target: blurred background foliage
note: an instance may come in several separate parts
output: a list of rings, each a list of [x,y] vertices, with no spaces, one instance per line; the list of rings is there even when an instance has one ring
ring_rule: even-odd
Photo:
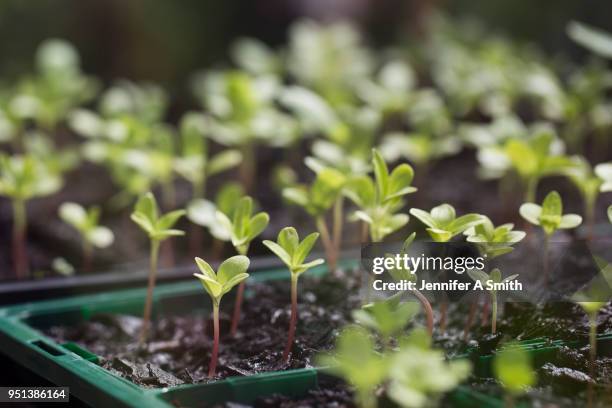
[[[423,34],[427,14],[438,8],[452,17],[480,21],[489,29],[511,38],[537,43],[547,51],[564,53],[580,59],[587,54],[565,36],[565,25],[571,20],[577,20],[611,31],[612,2],[608,0],[463,0],[446,1],[440,0],[230,0],[218,1],[186,0],[177,1],[159,0],[2,0],[0,4],[0,78],[13,78],[31,70],[32,56],[38,44],[48,37],[64,38],[76,45],[82,57],[84,70],[107,81],[118,78],[160,81],[173,93],[186,94],[186,80],[194,71],[228,59],[229,46],[237,37],[252,36],[274,46],[285,43],[288,26],[298,18],[307,17],[325,21],[348,19],[362,26],[375,45],[383,45],[405,34]]]

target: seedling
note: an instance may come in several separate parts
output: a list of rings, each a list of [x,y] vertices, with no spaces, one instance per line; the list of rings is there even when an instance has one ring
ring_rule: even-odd
[[[431,238],[436,242],[448,242],[455,236],[470,228],[475,226],[483,222],[482,215],[472,213],[457,217],[455,209],[449,204],[445,203],[433,208],[430,212],[415,208],[410,209],[410,214],[414,216],[427,226],[427,231]]]
[[[169,237],[185,235],[183,231],[176,229],[172,229],[176,222],[185,214],[185,210],[176,210],[160,215],[157,203],[153,194],[149,192],[140,197],[135,206],[134,210],[131,215],[131,219],[148,235],[150,242],[150,268],[148,281],[147,294],[143,316],[143,321],[140,339],[142,345],[146,340],[150,323],[153,295],[157,273],[158,256],[160,243]]]
[[[418,313],[419,309],[418,305],[412,302],[401,302],[401,292],[384,300],[365,305],[359,310],[353,310],[352,315],[353,319],[359,324],[379,334],[383,343],[388,348],[391,344],[391,340],[403,331],[410,320]]]
[[[501,351],[497,353],[493,361],[493,369],[496,377],[506,391],[506,407],[513,408],[516,397],[524,393],[527,389],[535,384],[537,379],[535,371],[533,370],[528,352],[519,346],[512,344],[507,344]]]
[[[213,348],[211,356],[211,361],[209,366],[208,377],[211,378],[215,376],[218,357],[220,329],[219,328],[219,312],[220,302],[223,296],[227,293],[235,286],[245,281],[250,276],[246,272],[249,266],[250,262],[246,256],[239,255],[230,258],[221,263],[217,272],[206,262],[203,259],[195,257],[195,261],[201,273],[193,275],[199,279],[212,301],[213,309],[213,319],[214,333]]]
[[[440,399],[443,394],[453,389],[469,376],[471,369],[470,361],[463,360],[446,361],[442,351],[431,349],[426,339],[431,339],[427,336],[418,336],[417,341],[405,341],[400,347],[400,351],[393,356],[389,374],[390,378],[387,394],[390,398],[401,407],[410,408],[420,408],[437,406]]]
[[[482,287],[488,290],[490,297],[492,307],[491,320],[491,333],[496,333],[496,328],[498,308],[497,299],[497,291],[494,285],[506,283],[512,281],[518,277],[517,273],[502,279],[501,271],[496,267],[488,276],[483,270],[473,269],[468,271],[468,275],[475,281],[479,281],[482,285]],[[488,282],[493,284],[490,289],[487,289]]]
[[[495,227],[491,221],[487,216],[481,215],[482,222],[465,230],[464,233],[467,237],[467,241],[475,244],[479,249],[482,255],[488,258],[489,260],[513,251],[513,245],[524,239],[526,232],[513,230],[514,225],[510,223]]]
[[[349,181],[346,190],[346,194],[360,209],[353,214],[355,218],[360,220],[369,227],[370,238],[374,242],[380,242],[388,235],[396,231],[408,223],[409,218],[407,214],[398,213],[404,203],[403,196],[415,192],[417,188],[410,186],[414,177],[414,172],[411,166],[405,163],[399,165],[390,173],[384,159],[377,150],[372,149],[372,163],[374,170],[374,179],[367,176],[357,177]]]
[[[73,227],[79,232],[83,243],[83,266],[85,271],[91,271],[91,265],[93,248],[105,248],[111,245],[115,239],[113,233],[109,228],[99,225],[100,207],[92,207],[87,210],[77,203],[67,202],[61,205],[59,209],[59,214],[60,218]]]
[[[603,30],[589,26],[583,23],[572,21],[567,27],[567,33],[572,40],[596,54],[608,59],[612,59],[612,34]]]
[[[595,174],[588,161],[582,157],[578,157],[574,158],[576,163],[575,167],[568,170],[567,174],[569,178],[578,189],[582,197],[584,204],[584,212],[589,231],[589,238],[592,238],[593,230],[595,219],[595,211],[596,201],[603,183],[603,180]],[[604,169],[602,166],[600,169]]]
[[[543,130],[535,134],[530,140],[511,139],[506,142],[504,149],[505,153],[509,159],[511,164],[522,180],[525,187],[525,202],[531,202],[535,201],[537,186],[541,178],[549,175],[562,174],[575,165],[569,157],[559,154],[553,154],[556,137],[551,131]]]
[[[549,272],[548,259],[549,245],[550,237],[559,229],[571,229],[580,225],[582,221],[582,217],[576,214],[563,214],[563,208],[561,196],[555,191],[551,191],[545,198],[541,206],[534,203],[526,203],[522,204],[519,210],[521,216],[531,224],[540,226],[543,230],[545,234],[544,249],[544,272],[545,284],[548,285],[548,276]]]
[[[588,284],[585,288],[577,292],[572,296],[572,300],[581,306],[587,315],[589,320],[589,338],[590,342],[589,355],[589,374],[592,380],[588,386],[588,407],[592,407],[594,395],[593,384],[595,380],[594,368],[597,351],[597,318],[600,310],[609,302],[612,295],[612,264],[609,264],[605,261],[600,261],[596,259],[601,270]]]
[[[375,408],[377,404],[376,390],[383,382],[388,374],[389,358],[376,352],[374,348],[374,343],[367,330],[356,325],[343,330],[337,339],[335,351],[331,354],[322,355],[317,358],[319,366],[329,366],[329,372],[343,379],[355,388],[356,400],[358,406],[362,408]]]
[[[33,198],[46,196],[57,192],[62,186],[63,182],[59,174],[46,166],[42,160],[30,155],[18,155],[10,156],[0,153],[0,194],[9,198],[12,202],[13,220],[12,255],[16,277],[23,278],[28,277],[28,265],[26,247],[27,213],[26,208],[27,201]]]
[[[339,198],[346,181],[345,176],[338,171],[331,168],[323,168],[316,175],[316,177],[311,186],[300,185],[283,189],[283,197],[290,202],[304,208],[315,220],[317,228],[321,236],[326,255],[328,267],[330,271],[335,271],[338,257],[340,239],[331,235],[328,228],[325,218],[326,214],[336,202]]]
[[[269,221],[269,215],[263,211],[253,215],[253,201],[251,197],[245,196],[239,200],[230,219],[228,215],[220,211],[216,210],[216,217],[220,227],[225,231],[225,235],[229,237],[236,251],[241,255],[247,255],[250,244],[255,238],[263,232],[268,225]],[[231,328],[231,334],[235,335],[239,324],[245,282],[241,282],[239,286],[234,309]]]
[[[429,301],[419,290],[415,288],[412,291],[415,296],[419,301],[426,317],[426,324],[428,333],[431,337],[433,333],[433,324],[434,320],[432,307]],[[410,270],[410,268],[402,268],[400,269],[390,269],[389,272],[395,281],[416,281],[417,277],[416,273]],[[407,253],[408,249],[416,237],[416,233],[412,233],[404,242],[400,254],[402,256]]]
[[[283,361],[287,362],[293,345],[298,316],[297,303],[298,288],[297,288],[299,276],[307,270],[324,262],[323,259],[317,259],[310,262],[304,263],[319,236],[319,233],[312,233],[307,236],[300,242],[298,232],[292,227],[285,227],[279,233],[276,242],[264,239],[263,244],[267,247],[285,263],[289,269],[291,274],[291,317],[289,326],[287,343],[283,353]]]

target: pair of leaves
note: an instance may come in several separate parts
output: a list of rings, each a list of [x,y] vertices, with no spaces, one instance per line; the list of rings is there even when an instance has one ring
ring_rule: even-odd
[[[363,306],[362,309],[352,311],[352,317],[357,323],[378,333],[385,339],[387,339],[402,332],[410,320],[418,313],[420,308],[418,304],[414,302],[401,302],[401,292],[382,301],[376,302]]]
[[[172,228],[182,215],[186,214],[184,210],[178,210],[172,211],[160,216],[157,203],[152,193],[148,192],[139,198],[135,206],[134,212],[131,215],[131,219],[144,230],[152,241],[160,241],[173,236],[179,236],[184,235],[184,231]]]
[[[301,206],[311,215],[315,217],[322,216],[325,212],[329,210],[338,198],[346,182],[345,176],[337,170],[326,167],[317,172],[315,180],[310,187],[302,186],[291,187],[283,189],[283,197],[291,203]]]
[[[248,269],[250,262],[246,256],[239,255],[229,258],[220,264],[217,272],[203,259],[196,257],[195,261],[201,273],[195,273],[194,276],[199,279],[207,293],[208,293],[215,303],[219,303],[223,295],[229,292],[235,286],[247,279],[250,275],[246,273]]]
[[[17,155],[11,156],[4,154],[0,154],[0,194],[18,200],[27,200],[36,197],[46,196],[57,192],[62,186],[63,181],[57,172],[53,171],[46,166],[42,160],[30,155]]]
[[[468,274],[474,281],[478,281],[482,284],[483,288],[486,288],[488,282],[497,283],[504,283],[509,282],[513,280],[519,276],[518,274],[514,274],[502,279],[501,271],[497,268],[494,268],[490,274],[478,269],[467,270]],[[489,291],[491,294],[495,294],[496,290],[492,289]]]
[[[526,179],[554,174],[560,174],[576,165],[568,156],[551,154],[556,137],[549,131],[542,131],[529,140],[511,139],[507,141],[504,147],[504,151],[513,166],[521,177]]]
[[[557,229],[569,229],[574,228],[580,225],[582,221],[582,217],[576,214],[563,214],[563,206],[561,197],[557,191],[551,191],[545,198],[541,206],[534,203],[526,203],[522,204],[519,210],[521,216],[532,224],[541,226],[548,236],[552,235]]]
[[[224,230],[224,235],[229,237],[233,245],[239,253],[246,254],[250,243],[253,239],[262,233],[268,225],[269,221],[269,215],[263,211],[253,215],[253,201],[251,197],[245,196],[239,200],[231,216],[218,210],[216,212],[216,218],[219,224],[220,229]]]
[[[457,217],[455,209],[450,205],[445,203],[435,207],[429,212],[415,208],[410,209],[410,213],[422,222],[428,227],[427,231],[433,240],[437,242],[447,242],[453,237],[472,227],[473,227],[483,222],[483,217],[478,214],[472,213]]]
[[[300,242],[298,233],[294,227],[285,227],[278,233],[277,242],[264,239],[263,244],[267,247],[283,261],[294,275],[298,276],[309,269],[320,264],[324,263],[324,259],[319,259],[306,263],[304,261],[311,251],[315,243],[319,236],[319,233],[312,233],[307,236]]]
[[[99,207],[92,207],[87,210],[77,203],[71,202],[66,202],[61,205],[59,209],[60,218],[78,230],[82,237],[94,246],[100,248],[105,248],[111,245],[114,240],[114,236],[111,230],[106,227],[98,225],[100,213]]]
[[[513,231],[514,225],[510,223],[505,224],[495,227],[491,221],[487,216],[482,215],[482,222],[465,230],[464,233],[467,237],[467,241],[474,243],[479,247],[482,253],[486,255],[491,259],[504,254],[511,252],[513,249],[512,245],[522,240],[527,234],[522,231]]]

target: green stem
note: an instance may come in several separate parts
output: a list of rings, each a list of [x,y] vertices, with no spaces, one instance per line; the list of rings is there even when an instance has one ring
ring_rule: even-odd
[[[587,193],[584,198],[585,204],[585,210],[584,208],[585,214],[586,222],[588,230],[587,238],[590,242],[592,240],[594,232],[595,214],[595,209],[596,203],[597,193],[593,194]]]
[[[497,296],[495,292],[494,292],[492,293],[491,294],[491,311],[492,309],[491,316],[491,333],[495,335],[497,327],[496,326],[498,309]]]
[[[544,283],[546,288],[548,287],[549,279],[549,252],[550,236],[547,234],[545,234],[544,244],[543,265],[544,279]]]
[[[216,373],[216,368],[218,359],[220,330],[219,327],[219,313],[220,299],[213,299],[213,317],[214,335],[213,346],[209,368],[208,377],[213,378]]]
[[[587,405],[589,408],[593,406],[594,398],[594,393],[593,384],[595,380],[595,363],[597,352],[597,312],[589,313],[589,322],[590,326],[589,335],[590,348],[589,353],[590,360],[589,365],[589,376],[591,377],[591,381],[588,382],[587,397]]]
[[[341,249],[342,239],[343,223],[344,203],[344,199],[341,194],[334,204],[333,215],[333,241],[334,245],[335,257],[337,259]]]
[[[537,177],[530,177],[527,181],[526,191],[525,196],[525,202],[531,203],[535,203],[538,181],[539,181]]]
[[[155,286],[160,242],[154,239],[151,241],[150,260],[150,267],[148,281],[147,294],[143,316],[142,328],[141,332],[140,341],[141,345],[145,343],[147,338],[151,315],[153,299],[153,291]]]
[[[334,244],[331,237],[326,223],[323,217],[320,216],[316,218],[316,224],[318,231],[319,231],[326,255],[328,267],[328,270],[333,273],[336,269],[336,262],[334,248]]]
[[[297,324],[298,315],[297,304],[297,297],[298,275],[292,272],[291,275],[291,313],[290,322],[287,341],[286,346],[283,353],[283,360],[285,363],[288,362],[290,353],[294,342],[296,328]]]
[[[25,279],[28,275],[28,264],[26,250],[26,241],[27,215],[25,201],[21,199],[16,199],[12,201],[14,223],[13,224],[13,228],[12,253],[15,272],[17,279]]]
[[[241,146],[242,158],[242,162],[239,168],[239,175],[241,182],[247,193],[251,193],[253,186],[253,181],[256,176],[256,164],[254,151],[254,147],[252,142],[247,142]]]

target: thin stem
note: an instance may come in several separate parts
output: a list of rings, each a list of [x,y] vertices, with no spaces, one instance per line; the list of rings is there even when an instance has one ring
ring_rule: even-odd
[[[220,301],[217,299],[213,299],[213,317],[214,335],[213,346],[209,368],[208,377],[213,378],[216,373],[216,368],[218,359],[219,343],[219,335],[220,337],[219,328],[219,307]]]
[[[12,200],[14,224],[13,225],[13,230],[12,251],[14,267],[16,276],[19,279],[25,279],[28,275],[28,265],[26,247],[27,212],[26,211],[25,202],[19,199]]]
[[[585,198],[585,216],[588,230],[587,239],[590,242],[593,238],[594,232],[595,216],[596,194],[598,193],[593,194],[587,193],[584,198]]]
[[[323,217],[321,216],[316,218],[316,223],[318,231],[319,231],[326,255],[328,267],[329,272],[334,272],[336,269],[336,262],[334,250],[334,244],[332,240],[326,223]]]
[[[597,352],[597,312],[589,313],[589,322],[590,326],[589,335],[590,346],[589,355],[590,359],[589,370],[589,376],[591,377],[591,381],[588,382],[587,397],[587,406],[590,408],[593,406],[594,398],[594,389],[593,384],[595,380],[595,363]]]
[[[297,322],[298,317],[297,302],[297,293],[298,275],[293,273],[292,272],[291,279],[291,315],[289,328],[287,341],[286,346],[283,353],[283,361],[287,363],[289,359],[289,355],[291,351],[294,341]]]
[[[242,161],[239,170],[239,177],[244,188],[247,193],[251,193],[253,185],[253,181],[256,176],[256,165],[254,151],[254,147],[251,142],[247,142],[241,146],[242,157]]]
[[[537,177],[532,177],[527,180],[527,182],[525,196],[525,201],[523,202],[531,203],[535,202],[536,197],[537,187],[539,181]]]
[[[360,240],[362,244],[366,244],[368,242],[369,230],[369,226],[365,221],[361,221],[361,233]]]
[[[434,320],[433,315],[433,310],[431,305],[427,298],[418,290],[414,289],[412,292],[417,298],[420,302],[425,313],[426,317],[426,323],[428,332],[430,336],[433,334],[433,324]]]
[[[232,319],[230,333],[232,337],[236,335],[241,315],[241,306],[242,306],[244,290],[245,286],[245,282],[244,281],[239,284],[237,291]]]
[[[160,242],[157,240],[151,240],[150,261],[150,268],[148,280],[147,294],[143,316],[143,320],[140,341],[141,345],[145,343],[147,338],[149,325],[150,323],[152,307],[153,293],[156,279],[159,248]]]
[[[544,284],[546,288],[548,287],[549,279],[549,246],[550,236],[547,234],[545,234],[544,244],[543,265],[544,280]]]
[[[491,333],[494,334],[496,333],[496,326],[498,309],[497,296],[495,292],[494,291],[491,295]]]
[[[335,254],[335,258],[337,259],[341,249],[343,227],[344,199],[341,194],[334,204],[333,213],[333,241]]]
[[[171,177],[168,181],[162,184],[162,197],[164,205],[165,210],[169,211],[176,207],[176,197],[174,185]],[[170,236],[170,238],[166,239],[162,245],[162,262],[164,267],[169,268],[173,267],[175,264],[175,256],[174,249],[173,240]]]

